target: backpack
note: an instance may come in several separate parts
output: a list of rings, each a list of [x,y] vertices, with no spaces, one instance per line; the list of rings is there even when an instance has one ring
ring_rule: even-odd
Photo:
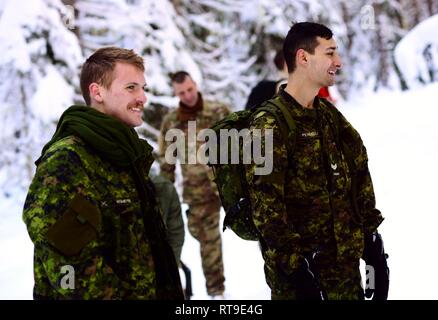
[[[228,152],[228,160],[227,164],[214,164],[209,161],[209,166],[213,169],[214,181],[217,186],[223,207],[225,211],[225,216],[223,224],[223,231],[229,228],[242,239],[257,241],[259,240],[259,234],[254,224],[252,217],[252,210],[249,192],[249,187],[246,178],[242,155],[243,143],[242,139],[239,139],[239,162],[233,165],[230,158],[231,152]],[[266,101],[259,106],[249,110],[238,111],[231,114],[214,124],[211,129],[215,131],[219,148],[222,146],[220,138],[220,130],[225,129],[229,130],[233,129],[240,130],[248,128],[253,115],[262,111],[269,113],[275,117],[280,129],[283,140],[287,142],[286,146],[288,155],[290,157],[293,153],[296,141],[296,126],[291,113],[283,104],[279,102],[279,96],[275,96],[271,99]],[[342,143],[341,147],[347,162],[351,176],[352,182],[351,198],[353,203],[355,217],[352,218],[356,223],[361,224],[356,198],[357,190],[356,167],[349,147],[346,143]],[[324,99],[323,104],[328,105],[330,111],[333,115],[336,144],[340,144],[339,133],[338,116],[332,111],[336,108]],[[292,163],[289,157],[289,165]],[[355,219],[359,216],[359,220]]]
[[[227,164],[213,164],[209,161],[209,165],[213,169],[214,181],[217,185],[222,204],[226,213],[223,225],[223,231],[229,228],[241,238],[247,240],[259,240],[258,232],[254,224],[252,217],[252,210],[249,195],[249,187],[246,179],[242,153],[243,145],[242,139],[239,139],[239,160],[238,164],[232,164],[231,159],[231,153],[229,149]],[[295,123],[289,111],[278,100],[277,96],[272,99],[266,101],[256,108],[234,112],[223,119],[215,123],[211,128],[216,133],[219,149],[222,145],[220,139],[220,130],[225,129],[230,130],[235,129],[239,131],[249,127],[250,119],[257,113],[264,111],[271,114],[275,117],[280,128],[281,133],[286,141],[291,141],[294,143],[288,143],[288,154],[292,154],[290,151],[294,144],[295,134],[296,128]]]

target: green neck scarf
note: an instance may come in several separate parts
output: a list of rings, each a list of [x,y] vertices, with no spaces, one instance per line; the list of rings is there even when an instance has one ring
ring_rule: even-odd
[[[52,144],[65,137],[71,135],[75,135],[79,137],[88,145],[98,152],[100,156],[115,165],[123,167],[128,167],[135,164],[152,158],[152,147],[148,144],[146,140],[140,139],[134,129],[130,128],[120,121],[94,109],[95,108],[84,106],[72,106],[64,112],[59,121],[54,135],[50,141],[45,145],[42,151],[42,156]],[[149,166],[145,170],[149,170],[151,163],[145,163]],[[37,161],[39,164],[41,157]]]
[[[140,139],[134,129],[130,128],[120,121],[96,110],[92,107],[82,106],[72,106],[65,111],[60,119],[55,133],[51,140],[44,146],[41,157],[36,162],[37,166],[46,151],[57,141],[69,135],[75,135],[82,139],[85,143],[93,148],[99,156],[116,166],[125,167],[131,170],[140,200],[146,236],[150,244],[155,266],[156,278],[156,290],[158,299],[175,300],[184,300],[178,268],[173,252],[166,238],[166,232],[157,200],[154,187],[147,177],[148,172],[153,161],[152,148],[146,140]]]

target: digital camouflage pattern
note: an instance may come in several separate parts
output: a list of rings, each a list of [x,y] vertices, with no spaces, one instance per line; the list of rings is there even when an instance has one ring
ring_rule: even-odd
[[[131,172],[118,168],[103,160],[77,137],[69,136],[53,144],[42,158],[30,187],[24,206],[23,219],[27,226],[28,232],[35,246],[34,255],[34,297],[54,299],[156,299],[155,277],[154,264],[150,246],[145,235],[140,203]],[[61,288],[61,280],[67,274],[61,273],[61,268],[67,265],[74,267],[74,289]]]
[[[296,125],[295,144],[292,155],[287,154],[286,142],[282,137],[276,119],[263,111],[256,113],[249,130],[262,129],[273,129],[273,172],[269,175],[254,175],[255,164],[246,166],[246,174],[250,189],[254,223],[261,235],[260,239],[267,283],[272,288],[272,299],[296,299],[296,292],[289,280],[292,273],[297,270],[304,256],[317,251],[319,252],[316,264],[322,283],[330,299],[357,299],[363,297],[359,267],[359,263],[364,247],[364,232],[374,231],[384,219],[376,208],[373,187],[367,164],[367,153],[359,134],[342,115],[324,100],[315,99],[314,109],[305,109],[282,89],[277,98],[290,110]],[[338,128],[339,140],[344,142],[350,147],[356,168],[357,180],[357,202],[359,209],[359,217],[354,211],[350,195],[351,183],[351,175],[344,152],[337,142],[336,126]],[[266,151],[262,145],[262,155]]]
[[[282,105],[272,104],[272,100],[259,106],[246,110],[238,111],[231,114],[215,124],[211,129],[215,132],[218,143],[218,151],[221,155],[225,151],[228,155],[227,162],[208,163],[213,169],[215,180],[225,212],[225,216],[223,224],[224,230],[229,227],[236,235],[245,240],[259,240],[259,235],[253,223],[248,184],[246,180],[244,164],[249,162],[247,156],[253,154],[252,160],[256,163],[260,161],[268,167],[264,172],[269,173],[269,164],[272,159],[255,159],[254,155],[260,142],[252,138],[248,129],[252,117],[254,112],[265,111],[274,116],[281,125],[281,133],[286,140],[296,132],[294,122],[292,116],[286,117],[284,113],[288,110],[281,110]],[[237,132],[240,138],[230,145],[228,136],[222,137],[221,131]],[[233,157],[232,148],[239,147],[239,158],[237,164]]]
[[[190,204],[202,203],[206,202],[206,196],[211,195],[217,195],[217,190],[215,185],[212,181],[213,176],[210,168],[205,164],[195,163],[197,164],[187,164],[189,148],[188,135],[188,122],[179,120],[177,116],[177,110],[175,109],[165,116],[162,123],[159,144],[161,174],[173,182],[175,181],[175,166],[166,162],[165,157],[165,153],[172,141],[165,141],[165,135],[168,130],[175,128],[181,130],[184,134],[186,139],[185,148],[185,155],[186,163],[181,165],[183,180],[183,201]],[[209,128],[216,122],[225,117],[229,112],[228,107],[218,102],[207,100],[203,100],[203,110],[196,114],[196,135],[203,129]],[[196,149],[197,150],[203,142],[197,142]]]
[[[224,270],[222,252],[222,245],[219,226],[221,204],[217,197],[208,202],[190,206],[188,212],[188,229],[192,236],[200,242],[200,249],[203,272],[206,280],[206,286],[207,292],[210,296],[221,295],[225,291],[224,282]]]
[[[213,175],[211,170],[207,164],[181,164],[183,183],[183,201],[189,205],[188,224],[190,234],[200,242],[203,269],[206,280],[207,293],[210,295],[222,294],[224,290],[224,278],[223,271],[222,246],[219,230],[219,223],[220,201],[217,189],[213,181]],[[174,128],[179,129],[184,132],[186,140],[185,147],[185,155],[187,161],[189,148],[188,141],[188,122],[179,120],[177,116],[177,110],[175,109],[168,114],[163,120],[159,142],[161,174],[173,182],[175,181],[175,165],[168,164],[165,159],[165,153],[172,141],[165,141],[165,135],[167,131]],[[207,100],[203,100],[203,109],[196,114],[196,135],[200,130],[210,128],[215,122],[220,120],[229,113],[228,107],[218,102]],[[203,142],[197,142],[196,151]]]

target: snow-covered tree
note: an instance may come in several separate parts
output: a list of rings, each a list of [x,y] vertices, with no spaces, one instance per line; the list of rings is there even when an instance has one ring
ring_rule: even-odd
[[[438,15],[434,15],[420,23],[407,34],[398,44],[395,50],[395,61],[398,66],[408,88],[414,88],[432,82],[438,81],[438,41],[435,35],[438,28]]]
[[[0,185],[27,184],[34,170],[33,162],[38,156],[43,143],[50,138],[59,115],[69,105],[82,99],[79,93],[78,74],[84,59],[101,46],[117,46],[133,49],[145,58],[146,78],[149,87],[146,123],[139,131],[155,141],[159,124],[168,107],[175,106],[177,102],[173,95],[169,74],[182,69],[191,73],[205,95],[227,103],[235,110],[242,108],[252,87],[263,78],[276,78],[276,71],[272,60],[276,51],[282,47],[283,40],[292,22],[311,21],[323,23],[332,29],[338,43],[343,65],[337,86],[342,95],[348,97],[362,89],[413,87],[423,82],[437,81],[435,36],[429,33],[413,54],[404,49],[395,58],[394,47],[407,32],[438,11],[437,0],[195,0],[63,0],[65,4],[74,6],[75,12],[58,0],[31,0],[23,2],[4,0],[0,3],[0,75],[3,80],[0,84],[0,107],[2,111],[0,138],[2,145],[0,164]],[[413,57],[416,63],[412,71],[404,61]],[[410,47],[415,42],[407,41]]]
[[[154,44],[161,41],[161,32],[172,32],[169,48],[177,48],[181,68],[191,72],[205,94],[230,104],[233,109],[242,109],[251,88],[262,78],[275,78],[275,70],[272,60],[276,50],[281,49],[282,42],[292,22],[313,21],[326,24],[333,30],[338,43],[344,66],[339,78],[338,86],[342,94],[346,96],[363,88],[377,89],[381,87],[399,87],[404,85],[394,62],[393,49],[402,36],[418,21],[438,10],[436,0],[421,1],[401,0],[317,0],[184,0],[162,1],[160,5],[147,1],[126,1],[120,0],[102,1],[82,0],[78,6],[88,16],[90,28],[95,30],[92,42],[101,44],[120,43],[124,46],[142,43],[146,38],[151,45],[146,51],[153,66],[149,74],[153,85],[157,84],[158,91],[153,87],[153,100],[155,94],[161,92],[171,95],[167,74],[180,68],[162,54],[174,51],[158,49]],[[87,49],[90,38],[84,35],[83,44]],[[107,42],[96,42],[96,37],[103,37]],[[166,25],[154,23],[156,16]],[[166,106],[171,100],[159,100]],[[116,18],[121,15],[131,20]],[[187,60],[189,65],[181,66]],[[134,31],[129,25],[136,26]]]
[[[59,0],[35,0],[23,2],[4,0],[2,4],[2,10],[0,18],[0,46],[1,50],[0,61],[0,108],[2,115],[0,119],[0,142],[2,146],[0,162],[0,186],[8,190],[16,186],[27,187],[34,172],[34,162],[38,157],[42,147],[54,132],[56,121],[60,115],[74,100],[74,88],[78,81],[78,67],[82,60],[82,56],[77,39],[65,24],[63,18],[66,13],[65,7]]]
[[[340,91],[347,97],[363,89],[377,90],[381,88],[405,88],[406,86],[403,78],[395,63],[393,52],[398,41],[420,20],[437,10],[436,5],[436,0],[418,2],[409,0],[361,0],[355,1],[339,0],[343,27],[347,36],[342,38],[341,51],[343,62],[342,75],[339,84]]]
[[[402,13],[401,18],[403,23],[403,27],[406,31],[411,29],[422,21],[438,12],[438,0],[396,0],[400,5],[402,9]]]
[[[242,19],[241,13],[246,7],[246,2],[241,0],[232,1],[228,0],[213,1],[205,0],[198,0],[194,1],[182,0],[175,4],[179,15],[178,24],[183,32],[189,46],[193,53],[193,57],[199,66],[202,74],[202,91],[205,95],[229,104],[232,108],[237,109],[243,106],[243,99],[249,92],[250,87],[256,79],[251,73],[251,68],[256,59],[250,52],[251,46],[254,42],[254,36],[250,35],[251,24]]]
[[[276,77],[276,71],[272,61],[276,51],[282,47],[282,42],[293,21],[317,21],[331,24],[338,29],[341,21],[337,10],[329,11],[334,5],[328,1],[319,1],[301,0],[297,1],[277,0],[254,0],[250,1],[240,0],[179,0],[174,2],[177,11],[181,18],[179,24],[193,52],[194,58],[200,66],[205,82],[204,91],[222,101],[229,103],[235,109],[242,108],[252,87],[262,78]]]
[[[133,49],[145,58],[146,76],[146,81],[149,88],[148,99],[149,111],[154,108],[159,109],[164,106],[168,107],[176,104],[170,85],[169,73],[182,69],[187,69],[196,77],[200,77],[200,72],[198,68],[186,46],[185,39],[175,23],[176,13],[170,1],[128,0],[78,0],[75,4],[78,14],[77,25],[80,42],[87,57],[98,48],[108,46],[116,46],[129,49]],[[155,122],[152,127],[146,123],[142,128],[147,131],[154,141],[158,132],[156,127],[160,124]],[[153,121],[154,113],[149,112],[149,120]]]

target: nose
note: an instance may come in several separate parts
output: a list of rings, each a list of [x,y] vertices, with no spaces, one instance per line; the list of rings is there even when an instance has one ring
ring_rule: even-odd
[[[336,55],[335,62],[335,66],[338,68],[336,69],[341,69],[342,65],[341,59],[339,55]]]
[[[144,91],[142,91],[139,96],[139,98],[138,96],[136,100],[139,104],[140,102],[143,106],[146,103],[147,99],[146,95]]]

